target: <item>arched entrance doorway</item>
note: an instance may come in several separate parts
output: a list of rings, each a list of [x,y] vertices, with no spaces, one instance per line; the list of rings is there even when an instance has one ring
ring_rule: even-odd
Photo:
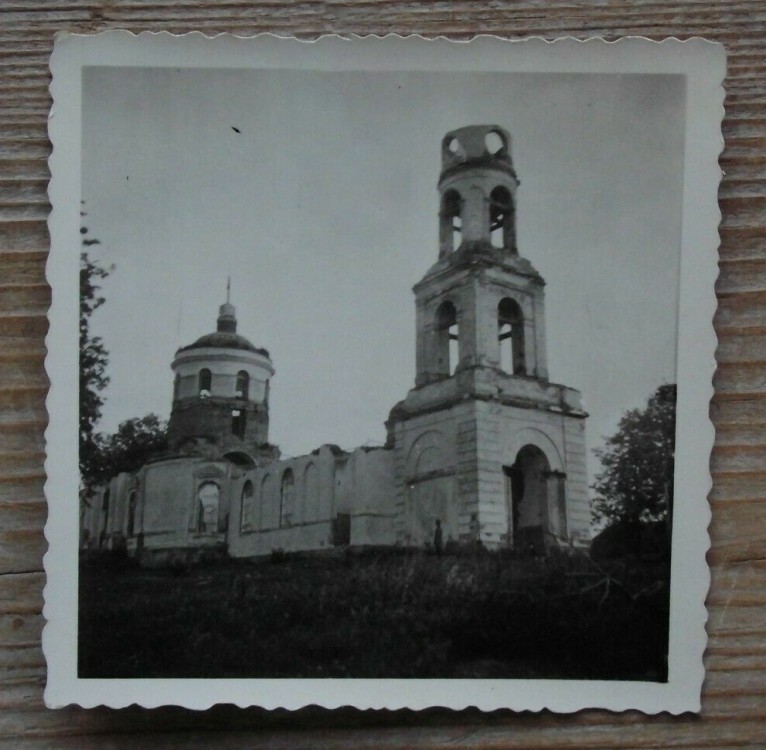
[[[541,555],[545,553],[545,538],[548,527],[549,485],[552,474],[550,464],[544,452],[535,445],[527,444],[520,449],[513,464],[504,468],[506,505],[508,514],[508,540],[512,547],[523,553]]]

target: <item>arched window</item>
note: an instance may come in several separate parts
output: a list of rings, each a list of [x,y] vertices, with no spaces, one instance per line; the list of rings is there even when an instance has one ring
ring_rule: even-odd
[[[292,521],[294,505],[294,477],[292,469],[287,468],[283,474],[282,479],[280,493],[280,527],[288,527],[292,525]]]
[[[236,380],[236,386],[235,393],[236,397],[245,400],[249,399],[249,376],[247,372],[242,370],[237,373]]]
[[[462,198],[456,190],[446,190],[442,197],[440,213],[440,255],[444,256],[452,252],[459,247],[462,241]]]
[[[459,328],[457,320],[457,311],[452,301],[443,301],[436,311],[437,359],[437,370],[440,374],[449,376],[453,374],[458,364],[460,355],[459,340]]]
[[[134,536],[135,528],[135,516],[136,512],[137,496],[135,491],[132,491],[129,496],[128,509],[127,537],[131,537]]]
[[[499,304],[498,309],[498,338],[500,353],[499,359],[501,368],[507,372],[520,375],[527,374],[525,354],[524,335],[524,319],[522,309],[515,300],[508,298],[503,298]]]
[[[247,417],[245,409],[233,409],[232,412],[231,431],[233,435],[237,437],[241,440],[245,440],[246,428],[246,421]]]
[[[248,479],[243,486],[241,497],[241,504],[240,525],[241,531],[247,531],[252,529],[254,512],[254,504],[253,483]]]
[[[214,533],[218,530],[219,512],[220,488],[215,482],[208,481],[203,483],[199,486],[198,493],[198,518],[197,531],[201,533]]]
[[[489,204],[491,241],[493,246],[497,248],[505,248],[511,250],[515,249],[513,200],[509,190],[501,185],[491,191]]]
[[[198,381],[198,392],[201,397],[206,397],[211,395],[212,381],[212,375],[210,369],[204,368],[199,372]]]
[[[178,400],[180,393],[180,376],[177,372],[174,379],[173,401]]]
[[[554,488],[549,486],[551,474],[549,460],[541,449],[534,445],[528,444],[520,449],[512,466],[503,467],[509,532],[508,541],[519,549],[536,554],[544,554],[544,534],[549,531],[550,492]]]

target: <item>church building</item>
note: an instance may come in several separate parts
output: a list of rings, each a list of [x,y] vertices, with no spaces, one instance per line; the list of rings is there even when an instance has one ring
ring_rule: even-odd
[[[228,301],[221,307],[215,331],[178,350],[172,363],[175,385],[169,428],[169,449],[136,472],[115,477],[82,514],[84,546],[123,547],[149,564],[160,564],[178,554],[193,558],[211,554],[247,558],[283,551],[318,550],[347,545],[427,548],[432,542],[438,524],[446,548],[480,544],[487,549],[514,548],[524,554],[545,554],[552,546],[587,543],[590,536],[585,447],[585,418],[579,391],[549,381],[546,354],[544,281],[529,261],[519,255],[516,237],[516,197],[519,184],[511,159],[509,133],[498,126],[475,125],[449,132],[442,141],[438,257],[414,288],[416,315],[416,369],[414,387],[388,414],[385,446],[345,451],[329,443],[304,456],[281,460],[279,450],[268,442],[270,383],[275,371],[269,354],[238,333],[235,309]]]

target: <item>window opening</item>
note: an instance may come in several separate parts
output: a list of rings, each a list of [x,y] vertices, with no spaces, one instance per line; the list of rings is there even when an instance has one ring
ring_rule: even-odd
[[[201,533],[215,533],[218,529],[220,489],[215,482],[205,482],[199,486],[198,495],[198,521],[197,530]]]
[[[235,394],[237,398],[245,400],[249,399],[249,374],[243,370],[237,373]]]
[[[506,372],[519,375],[527,374],[525,355],[524,332],[524,321],[522,309],[517,302],[509,298],[504,298],[498,305],[498,325],[499,359],[500,367]]]
[[[462,200],[460,194],[454,190],[449,190],[443,194],[440,216],[440,247],[442,255],[450,253],[459,248],[462,241]]]
[[[212,379],[212,375],[210,370],[206,368],[199,371],[198,385],[199,395],[201,397],[207,397],[211,395]]]
[[[437,311],[437,333],[438,339],[437,364],[439,373],[445,375],[453,375],[460,359],[459,328],[456,309],[453,303],[445,300],[439,307]]]
[[[234,409],[232,412],[232,417],[231,428],[232,434],[244,441],[246,430],[246,411],[241,409]]]
[[[513,227],[513,203],[510,191],[502,186],[497,186],[490,194],[490,236],[493,247],[500,248],[513,248],[514,244]]]

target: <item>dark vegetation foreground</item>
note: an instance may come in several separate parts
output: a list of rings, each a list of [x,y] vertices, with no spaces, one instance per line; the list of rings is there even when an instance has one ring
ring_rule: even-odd
[[[614,679],[663,681],[667,679],[668,564],[621,560],[599,568],[582,556],[523,560],[500,554],[434,557],[419,553],[347,553],[343,556],[281,557],[255,563],[225,563],[198,569],[144,570],[107,557],[83,562],[80,572],[79,669],[80,677],[446,677]]]

